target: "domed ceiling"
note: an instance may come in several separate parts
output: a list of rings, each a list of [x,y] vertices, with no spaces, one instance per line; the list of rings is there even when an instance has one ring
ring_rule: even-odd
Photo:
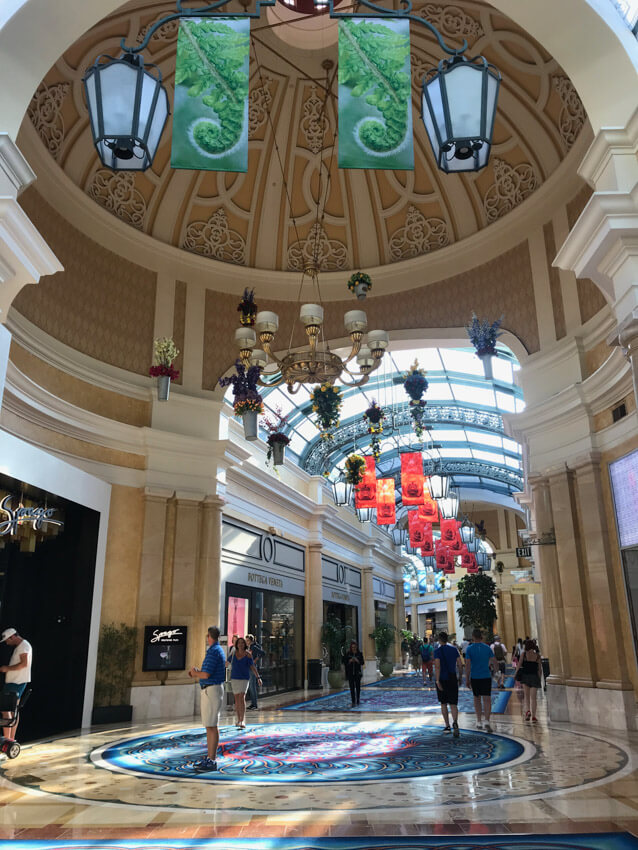
[[[412,25],[413,100],[415,137],[415,171],[409,172],[341,170],[336,167],[336,23],[323,16],[298,37],[291,38],[291,27],[269,11],[252,24],[248,173],[242,174],[173,170],[170,166],[171,123],[167,125],[153,168],[142,174],[110,172],[102,167],[93,148],[81,82],[85,71],[99,53],[118,55],[121,36],[138,43],[150,23],[175,10],[174,3],[132,2],[93,28],[61,57],[34,94],[28,117],[52,158],[68,177],[98,204],[128,225],[166,243],[232,264],[275,270],[302,270],[319,240],[322,270],[335,271],[388,264],[432,252],[456,242],[496,222],[523,201],[553,174],[575,141],[587,118],[574,87],[560,67],[534,40],[486,3],[467,0],[455,4],[415,3],[415,12],[434,22],[450,45],[468,39],[470,56],[481,53],[501,71],[503,77],[490,164],[480,174],[444,175],[437,170],[420,116],[420,86],[424,72],[442,58],[440,49],[427,29]],[[146,57],[160,67],[172,101],[177,29],[176,21],[163,26],[152,40]],[[317,217],[317,197],[325,198],[325,213]],[[284,170],[290,201],[281,175]]]

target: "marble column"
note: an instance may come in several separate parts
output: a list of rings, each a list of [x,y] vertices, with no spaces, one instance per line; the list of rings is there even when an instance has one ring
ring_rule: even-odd
[[[189,657],[194,665],[199,666],[201,653],[206,646],[205,637],[208,627],[215,625],[221,629],[221,614],[220,610],[222,515],[224,500],[217,496],[206,496],[201,506],[201,522],[199,528],[199,545],[195,579],[194,637],[189,643]]]
[[[411,624],[411,631],[415,634],[419,635],[418,610],[418,604],[412,601],[410,606]]]
[[[377,663],[374,639],[370,637],[375,627],[375,619],[373,589],[373,567],[369,565],[362,570],[362,651],[364,658],[364,668],[363,679],[364,683],[377,680]]]
[[[305,643],[306,659],[320,659],[322,654],[321,649],[321,628],[323,621],[322,574],[322,557],[323,545],[318,542],[311,542],[308,547],[307,556],[305,595]],[[306,664],[304,672],[307,668]]]
[[[175,530],[171,585],[171,598],[168,625],[186,625],[189,633],[193,637],[189,642],[188,650],[197,666],[202,662],[202,649],[205,645],[204,637],[194,629],[197,606],[196,589],[196,572],[199,562],[200,520],[200,499],[184,498],[178,494],[175,503]],[[168,675],[168,681],[191,681],[183,671],[176,671]]]
[[[401,634],[401,630],[405,629],[405,613],[404,590],[403,581],[395,582],[395,625],[397,629],[395,647],[395,658],[398,665],[402,662],[400,645],[402,639]]]
[[[500,597],[502,617],[502,628],[499,632],[500,636],[510,650],[514,644],[518,636],[516,630],[513,616],[512,599],[512,595],[510,591],[505,590],[500,592]]]
[[[447,607],[448,634],[452,635],[456,633],[455,603],[454,597],[448,597],[446,601]]]

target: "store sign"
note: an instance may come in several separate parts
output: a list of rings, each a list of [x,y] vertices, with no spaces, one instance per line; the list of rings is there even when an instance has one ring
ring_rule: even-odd
[[[541,592],[541,582],[523,582],[512,585],[510,589],[511,593],[516,594],[533,595]]]
[[[11,507],[11,501],[17,497],[10,494],[4,497],[0,503],[0,537],[9,534],[16,535],[20,526],[31,525],[34,530],[45,531],[44,525],[51,525],[63,528],[64,522],[52,518],[58,509],[42,507],[25,507],[20,503],[15,509]]]
[[[263,569],[257,569],[236,564],[232,564],[222,561],[222,572],[224,581],[231,582],[244,586],[253,587],[262,590],[284,593],[301,596],[305,595],[305,584],[303,579],[286,576],[285,568],[281,568],[278,575]]]
[[[248,572],[248,583],[252,584],[256,584],[264,586],[275,587],[281,589],[283,588],[283,583],[282,579],[272,576],[252,571],[254,572]]]
[[[157,671],[184,670],[186,666],[186,652],[187,626],[146,626],[144,636],[143,671]]]

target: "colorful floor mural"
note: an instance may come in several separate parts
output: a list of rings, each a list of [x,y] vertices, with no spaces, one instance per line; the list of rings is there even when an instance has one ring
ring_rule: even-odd
[[[379,687],[380,683],[362,688],[360,704],[353,709],[349,690],[314,698],[283,707],[284,711],[294,711],[303,710],[310,711],[406,713],[440,714],[440,708],[435,688],[416,688],[412,686],[402,687],[388,685]],[[510,689],[492,692],[492,714],[503,714],[511,697]],[[465,713],[474,713],[474,707],[472,691],[462,687],[459,691],[459,711]],[[397,680],[410,677],[393,677]],[[392,682],[393,678],[381,681]]]
[[[467,835],[461,838],[453,836],[370,838],[263,838],[239,839],[91,840],[22,840],[0,841],[0,850],[147,850],[235,850],[488,850],[576,850],[638,850],[638,839],[626,832],[613,833],[518,835]]]
[[[386,679],[382,679],[364,686],[370,688],[393,689],[423,689],[423,682],[421,674],[417,674],[411,673],[398,676],[392,676]],[[507,689],[514,687],[515,682],[513,677],[507,677],[504,682],[504,687]],[[428,683],[428,687],[434,687],[433,683]]]
[[[393,722],[266,724],[240,731],[231,727],[222,728],[217,772],[209,772],[196,765],[206,755],[204,729],[184,730],[129,739],[91,753],[94,764],[116,771],[167,778],[258,783],[325,783],[417,778],[488,768],[514,761],[525,752],[523,745],[516,740],[499,735],[464,730],[458,739],[442,733],[442,728]]]

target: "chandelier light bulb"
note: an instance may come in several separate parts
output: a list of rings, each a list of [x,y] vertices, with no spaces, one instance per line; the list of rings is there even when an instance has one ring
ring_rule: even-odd
[[[370,330],[367,335],[367,342],[374,358],[378,359],[382,357],[389,343],[389,337],[387,332],[383,330]]]
[[[250,359],[250,364],[253,366],[257,366],[261,369],[265,368],[268,362],[268,358],[266,354],[263,350],[259,349],[253,349]]]
[[[255,330],[259,333],[276,333],[279,326],[279,318],[276,313],[268,311],[261,311],[257,313],[255,321]]]
[[[323,323],[324,315],[324,311],[322,306],[315,304],[303,304],[300,309],[300,317],[305,326],[319,326]]]
[[[356,332],[363,333],[367,328],[367,318],[365,312],[360,310],[353,310],[345,313],[344,318],[344,325],[347,332],[350,333]]]
[[[241,350],[249,349],[253,349],[256,343],[256,335],[254,330],[250,327],[241,327],[235,330],[235,340]]]

